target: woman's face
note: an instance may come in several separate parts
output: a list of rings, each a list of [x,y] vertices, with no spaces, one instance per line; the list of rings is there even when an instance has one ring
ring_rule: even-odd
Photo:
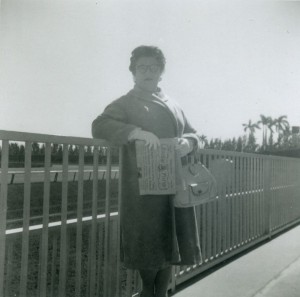
[[[162,72],[162,70],[155,57],[141,57],[137,60],[136,65],[135,73],[134,77],[136,85],[143,90],[151,92],[155,92],[157,89],[158,83],[159,83]]]

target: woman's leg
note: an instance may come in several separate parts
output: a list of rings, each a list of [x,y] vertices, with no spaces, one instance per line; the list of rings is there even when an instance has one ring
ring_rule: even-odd
[[[143,288],[142,290],[141,297],[154,297],[154,288],[156,276],[158,271],[156,270],[139,270],[140,275],[142,280]]]
[[[167,293],[168,287],[171,277],[172,270],[172,266],[171,266],[164,269],[158,271],[156,276],[155,283],[155,297],[167,297]]]

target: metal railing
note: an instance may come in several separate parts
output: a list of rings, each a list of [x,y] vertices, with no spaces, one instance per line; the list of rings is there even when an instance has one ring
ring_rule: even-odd
[[[1,149],[0,244],[0,296],[102,296],[109,297],[132,296],[140,290],[140,280],[137,272],[123,268],[120,261],[120,238],[119,207],[122,196],[120,184],[122,177],[120,173],[115,178],[112,166],[112,149],[106,141],[81,138],[0,131]],[[212,170],[216,161],[228,160],[230,165],[225,176],[215,172],[218,184],[218,195],[216,200],[196,208],[203,259],[203,263],[198,265],[175,267],[170,287],[174,292],[177,285],[244,250],[299,222],[300,216],[300,160],[288,158],[209,150],[201,150],[200,157],[203,163]],[[10,141],[20,141],[25,143],[25,156],[24,183],[11,183],[9,164],[9,145]],[[36,181],[31,166],[31,146],[34,141],[45,145],[45,158],[42,178]],[[51,148],[53,144],[63,144],[63,159],[60,178],[54,181],[51,165]],[[75,179],[68,162],[68,149],[70,145],[79,145],[79,159]],[[93,167],[84,163],[85,146],[93,146]],[[99,163],[99,147],[107,147],[107,161],[104,169]],[[13,211],[18,207],[22,210],[18,223],[14,221],[16,215]],[[122,150],[119,148],[118,168],[122,167]],[[91,170],[92,174],[86,179],[85,170]],[[106,178],[102,178],[103,169],[106,173]]]
[[[119,222],[118,210],[121,194],[119,184],[122,176],[115,180],[115,171],[112,167],[111,147],[105,141],[72,137],[55,136],[26,133],[0,131],[1,147],[1,186],[0,209],[0,296],[103,296],[120,295],[117,283],[121,283],[120,277]],[[10,171],[8,167],[9,161],[9,142],[25,142],[25,165],[23,175],[23,183],[11,183]],[[32,149],[33,142],[45,145],[45,158],[43,170],[38,179],[31,167]],[[52,179],[51,150],[53,144],[59,144],[63,146],[63,155],[61,167],[60,178]],[[79,157],[76,179],[69,165],[69,145],[77,145],[79,149]],[[85,146],[92,146],[93,157],[92,174],[86,178],[86,167],[92,167],[84,164]],[[11,214],[20,203],[22,211],[22,226],[15,226],[15,221]],[[99,163],[99,147],[107,147],[107,161],[104,169]],[[40,200],[40,212],[37,223],[37,216],[32,217],[32,205],[36,205],[36,200]],[[122,157],[120,148],[119,153],[120,164]],[[88,206],[84,208],[87,199],[89,200]],[[104,179],[104,170],[107,175]]]

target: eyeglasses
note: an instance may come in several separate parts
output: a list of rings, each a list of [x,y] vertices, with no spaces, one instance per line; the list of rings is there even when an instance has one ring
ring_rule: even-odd
[[[157,73],[159,72],[161,68],[160,65],[154,64],[152,65],[137,65],[136,68],[138,72],[143,74],[147,72],[147,71],[149,68],[152,73]]]

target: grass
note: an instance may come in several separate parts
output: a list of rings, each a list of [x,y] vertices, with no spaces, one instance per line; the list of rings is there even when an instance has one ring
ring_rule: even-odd
[[[24,184],[12,184],[8,186],[7,213],[7,227],[8,229],[22,226],[24,195]],[[44,183],[32,183],[31,186],[30,209],[31,224],[38,224],[42,222],[44,199],[43,201]],[[50,209],[49,213],[50,217],[50,221],[55,221],[60,219],[62,198],[62,182],[52,182],[50,185],[50,201],[49,205]],[[76,217],[78,189],[78,183],[76,181],[68,183],[68,195],[67,199],[68,203],[68,219]],[[93,182],[86,180],[83,185],[83,211],[84,215],[91,215],[92,211],[92,196]],[[98,180],[98,197],[97,201],[98,205],[98,212],[103,211],[105,203],[105,180]],[[111,180],[111,199],[112,209],[116,209],[116,200],[118,187],[117,180]]]
[[[48,256],[47,273],[47,296],[58,296],[60,267],[61,241],[61,226],[53,228],[49,228],[48,245],[47,251],[42,251],[41,246],[41,242],[42,234],[41,230],[31,231],[28,240],[28,266],[27,289],[27,296],[31,297],[40,296],[39,289],[41,252],[47,252]],[[91,226],[90,221],[83,224],[82,235],[82,247],[80,251],[77,250],[76,236],[77,224],[68,225],[67,230],[67,246],[64,247],[67,257],[66,297],[74,296],[76,281],[76,253],[81,255],[81,265],[82,269],[80,278],[81,284],[81,291],[80,296],[88,296],[89,290],[89,268],[91,264]],[[6,253],[6,281],[5,286],[6,296],[19,296],[20,284],[20,275],[22,259],[22,233],[8,235],[6,241],[7,246]],[[23,214],[24,184],[13,184],[8,186],[8,200],[7,229],[21,227],[23,223],[22,218]],[[98,221],[96,235],[96,277],[95,290],[98,296],[103,296],[104,270],[104,256],[105,250],[104,246],[105,232],[104,223]],[[38,224],[42,222],[43,197],[43,191],[44,187],[43,183],[31,183],[30,213],[31,219],[30,225],[34,224]],[[55,221],[60,220],[60,213],[62,194],[62,182],[52,182],[50,189],[50,215],[51,221]],[[77,182],[68,182],[68,218],[73,218],[77,216],[77,206],[78,186]],[[83,189],[84,205],[83,215],[92,215],[92,181],[85,181]],[[118,247],[116,240],[110,240],[109,252],[111,257],[112,269],[112,288],[116,288],[115,277],[116,273],[115,268]],[[105,200],[105,180],[98,181],[98,213],[103,212]],[[117,180],[112,180],[111,184],[112,210],[116,209],[116,199],[118,192]],[[117,224],[113,222],[109,233],[111,238],[116,238]],[[123,267],[120,272],[122,279],[126,280],[126,271]]]

